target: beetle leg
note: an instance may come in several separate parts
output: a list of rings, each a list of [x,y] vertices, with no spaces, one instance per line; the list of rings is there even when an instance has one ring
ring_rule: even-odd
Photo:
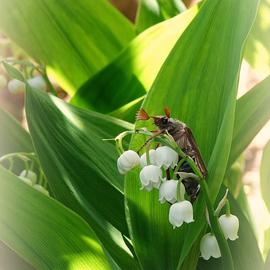
[[[152,139],[160,135],[165,133],[166,130],[160,130],[158,131],[153,135],[147,139],[145,143],[137,150],[137,153],[139,153]]]

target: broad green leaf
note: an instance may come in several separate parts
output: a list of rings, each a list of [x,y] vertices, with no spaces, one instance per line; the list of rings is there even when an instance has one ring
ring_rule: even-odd
[[[209,171],[208,183],[210,187],[211,200],[215,200],[224,176],[229,155],[232,138],[238,77],[243,46],[256,14],[258,1],[208,0],[203,3],[198,14],[179,39],[163,65],[156,79],[143,104],[144,109],[151,115],[160,115],[164,106],[170,106],[172,113],[172,117],[182,120],[192,129]],[[195,207],[195,222],[174,231],[168,221],[168,205],[159,205],[158,200],[158,192],[154,191],[150,193],[140,190],[138,175],[138,169],[128,175],[125,182],[126,203],[128,208],[128,218],[131,235],[136,253],[143,267],[147,269],[175,269],[177,265],[179,270],[205,224],[204,213],[204,204],[200,195]],[[131,142],[131,148],[138,149],[144,141],[141,137],[134,136]],[[146,125],[146,123],[137,123],[137,127]],[[245,14],[245,16],[238,16],[238,14]],[[151,250],[151,255],[147,251]]]
[[[233,241],[228,240],[231,251],[235,265],[235,270],[255,270],[253,269],[262,270],[263,268],[263,263],[262,256],[260,252],[254,232],[252,228],[241,209],[236,200],[231,196],[229,196],[229,199],[231,207],[231,213],[237,216],[239,220],[240,225],[239,230],[239,237],[237,240]],[[215,259],[211,258],[210,260],[206,261],[202,259],[199,260],[198,269],[205,270],[203,269],[211,270],[222,269],[221,259]],[[220,199],[224,193],[220,195]]]
[[[27,131],[22,127],[18,121],[13,118],[10,114],[6,112],[1,108],[0,109],[0,156],[2,156],[9,153],[18,152],[33,152],[33,148],[32,144],[31,139]]]
[[[138,6],[136,17],[136,30],[139,34],[151,26],[163,21],[164,19],[161,13],[160,12],[160,8],[158,3],[157,0],[140,0]]]
[[[232,146],[228,164],[228,169],[232,164],[249,144],[262,127],[265,125],[270,118],[270,80],[270,76],[269,76],[258,84],[239,99],[236,106],[235,119],[233,137]]]
[[[91,226],[103,244],[106,249],[121,268],[132,267],[135,263],[127,252],[121,233],[128,235],[125,218],[124,199],[122,191],[123,177],[118,173],[116,165],[117,155],[114,145],[110,142],[101,141],[103,139],[112,138],[125,129],[130,129],[132,125],[114,118],[96,113],[83,111],[72,106],[57,98],[33,89],[27,86],[26,112],[31,136],[42,167],[46,175],[50,187],[55,198],[82,216]]]
[[[97,5],[96,1],[79,0],[75,2],[71,0],[62,1],[46,0],[30,0],[26,1],[14,0],[9,1],[1,0],[0,19],[0,28],[13,40],[31,56],[47,65],[48,69],[55,75],[62,87],[72,95],[88,78],[111,61],[120,51],[134,36],[134,28],[128,20],[122,15],[106,0],[100,0]]]
[[[139,33],[143,31],[153,25],[177,15],[185,10],[185,7],[183,3],[179,0],[140,0],[137,12],[136,21],[136,29]]]
[[[269,252],[266,259],[264,267],[264,270],[268,270],[270,267],[270,250]]]
[[[77,215],[57,202],[26,185],[15,176],[4,169],[0,167],[0,183],[1,187],[0,192],[0,209],[1,213],[0,218],[0,239],[36,268],[41,270],[46,269],[50,270],[53,269],[79,269],[109,269],[106,256],[100,244],[91,228]]]
[[[266,206],[267,206],[269,213],[270,211],[270,200],[269,196],[270,186],[270,165],[269,167],[270,159],[270,141],[269,141],[264,148],[262,157],[261,161],[260,174],[260,183],[262,196]]]
[[[25,81],[24,77],[20,71],[15,68],[11,65],[6,62],[2,62],[4,67],[5,67],[6,70],[10,77],[21,81],[23,82]]]
[[[140,107],[145,97],[145,95],[141,97],[136,99],[135,100],[128,103],[114,111],[109,114],[112,116],[121,119],[123,119],[130,122],[133,122],[137,119],[135,119],[136,114]]]
[[[247,41],[247,45],[244,52],[244,57],[251,65],[254,68],[261,74],[268,75],[270,72],[270,0],[261,0],[257,16],[251,32]]]
[[[71,103],[80,107],[92,109],[100,112],[107,113],[114,111],[130,102],[135,102],[134,100],[140,98],[145,94],[145,89],[148,90],[152,84],[163,63],[177,40],[193,18],[197,12],[197,7],[195,7],[171,19],[152,27],[141,34],[135,39],[131,43],[115,60],[92,78],[79,89],[71,101]]]
[[[270,227],[264,231],[264,243],[263,252],[265,256],[266,257],[270,251]]]
[[[34,268],[30,265],[27,263],[21,258],[13,251],[0,241],[0,269],[9,270],[19,270],[17,269],[24,270],[34,270]]]

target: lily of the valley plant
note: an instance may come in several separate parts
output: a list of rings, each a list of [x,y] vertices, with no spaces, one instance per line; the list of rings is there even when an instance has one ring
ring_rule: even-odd
[[[0,115],[0,243],[9,261],[18,263],[15,269],[73,269],[139,269],[182,270],[209,269],[266,270],[269,265],[268,253],[270,244],[265,240],[264,254],[259,250],[242,182],[242,163],[239,157],[270,117],[270,83],[269,70],[264,73],[266,78],[237,100],[238,81],[242,62],[247,62],[257,70],[260,63],[256,59],[267,60],[255,48],[267,35],[263,34],[268,23],[262,24],[261,9],[268,5],[258,0],[206,0],[187,9],[181,1],[139,1],[136,22],[132,23],[107,1],[84,1],[0,0],[0,30],[28,55],[27,59],[1,58],[0,89],[11,95],[24,96],[27,131],[1,107]],[[201,167],[191,150],[184,149],[177,140],[170,121],[181,121],[187,131],[191,131],[208,173]],[[268,177],[267,150],[264,156],[263,179]],[[162,114],[164,107],[172,110],[164,109],[169,123],[155,117]],[[144,121],[135,116],[138,110],[145,112]],[[61,99],[59,87],[67,93],[69,98]],[[270,205],[268,196],[264,196],[266,204]],[[239,170],[235,172],[235,161]]]

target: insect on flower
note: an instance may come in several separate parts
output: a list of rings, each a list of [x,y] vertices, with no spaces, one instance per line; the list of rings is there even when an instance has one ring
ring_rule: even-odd
[[[176,119],[171,118],[170,110],[166,107],[164,108],[165,116],[149,116],[147,112],[142,108],[138,112],[136,116],[137,120],[144,120],[153,119],[155,124],[158,129],[157,134],[164,134],[167,132],[170,134],[184,153],[193,159],[204,177],[208,176],[207,175],[207,170],[196,142],[191,130],[186,124]],[[193,178],[187,178],[182,181],[189,196],[190,195],[192,199],[195,199],[198,192],[199,186],[198,182]],[[185,162],[179,171],[192,172],[191,167]]]

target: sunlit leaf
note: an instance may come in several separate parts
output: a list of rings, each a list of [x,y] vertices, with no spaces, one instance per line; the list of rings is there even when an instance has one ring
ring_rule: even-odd
[[[229,0],[223,1],[217,0],[204,2],[198,14],[180,38],[163,65],[159,74],[145,100],[143,106],[150,115],[161,115],[164,106],[169,106],[172,112],[172,116],[185,122],[191,127],[204,158],[208,166],[209,174],[207,181],[210,186],[211,200],[215,199],[223,180],[229,155],[233,131],[235,105],[237,88],[237,84],[243,46],[255,17],[258,2],[252,0],[243,2]],[[126,201],[129,212],[129,224],[136,253],[143,267],[159,269],[175,269],[177,265],[179,270],[205,223],[204,218],[204,206],[201,195],[196,205],[195,222],[174,231],[168,221],[168,205],[159,205],[157,192],[148,193],[139,189],[138,170],[129,174],[125,182]],[[136,150],[141,146],[144,140],[135,135],[130,146]],[[147,125],[137,123],[137,127]],[[150,255],[146,250],[152,250]],[[239,13],[247,16],[238,16]]]
[[[259,131],[267,122],[270,118],[270,90],[270,75],[267,78],[258,84],[239,99],[236,104],[236,108],[234,128],[232,146],[228,164],[228,169],[232,164],[249,144]]]
[[[19,80],[23,82],[25,81],[24,77],[20,71],[15,68],[11,65],[6,62],[3,62],[3,65],[7,72],[11,78]]]
[[[251,32],[247,41],[247,44],[244,53],[245,58],[260,74],[267,75],[270,73],[270,0],[261,0],[257,16]]]
[[[270,214],[270,199],[269,195],[270,187],[270,165],[269,167],[270,159],[270,141],[269,141],[264,148],[262,157],[261,161],[260,174],[260,180],[261,190],[262,196],[267,207]]]
[[[136,28],[137,32],[141,32],[153,25],[177,15],[185,10],[185,7],[183,3],[179,0],[140,0],[136,18]]]
[[[0,209],[1,213],[0,218],[0,239],[18,253],[27,261],[40,270],[47,269],[49,270],[54,269],[90,269],[110,269],[106,257],[100,244],[91,228],[77,215],[60,204],[35,190],[25,184],[16,177],[2,168],[0,168],[0,183],[1,187],[0,192]]]
[[[13,118],[10,114],[6,112],[0,107],[0,156],[2,156],[9,153],[18,152],[32,152],[33,148],[30,136],[29,135],[26,130],[22,127],[18,121]]]
[[[264,231],[264,245],[263,252],[265,256],[267,256],[270,250],[270,227]]]
[[[121,233],[128,235],[127,225],[125,220],[124,199],[122,192],[123,182],[123,177],[118,173],[116,165],[117,154],[113,143],[101,140],[115,137],[121,130],[130,129],[132,125],[120,120],[107,116],[78,109],[54,97],[27,87],[26,113],[30,131],[34,145],[54,196],[58,200],[82,216],[91,226],[103,244],[105,248],[121,267],[134,266],[135,262],[127,252],[127,248],[123,241]]]
[[[106,67],[81,87],[71,101],[71,103],[80,107],[92,109],[105,113],[109,113],[118,109],[130,102],[134,102],[149,90],[163,63],[176,41],[191,21],[197,12],[197,6],[171,19],[152,27],[141,34],[135,39],[130,44],[111,64]]]
[[[62,1],[46,0],[30,0],[26,1],[14,0],[9,1],[1,0],[0,19],[0,29],[2,30],[31,56],[47,65],[57,78],[59,83],[71,94],[92,75],[111,61],[120,51],[134,36],[134,32],[133,27],[130,22],[105,0],[100,0],[98,4],[94,1],[79,0],[75,2],[71,0]]]

